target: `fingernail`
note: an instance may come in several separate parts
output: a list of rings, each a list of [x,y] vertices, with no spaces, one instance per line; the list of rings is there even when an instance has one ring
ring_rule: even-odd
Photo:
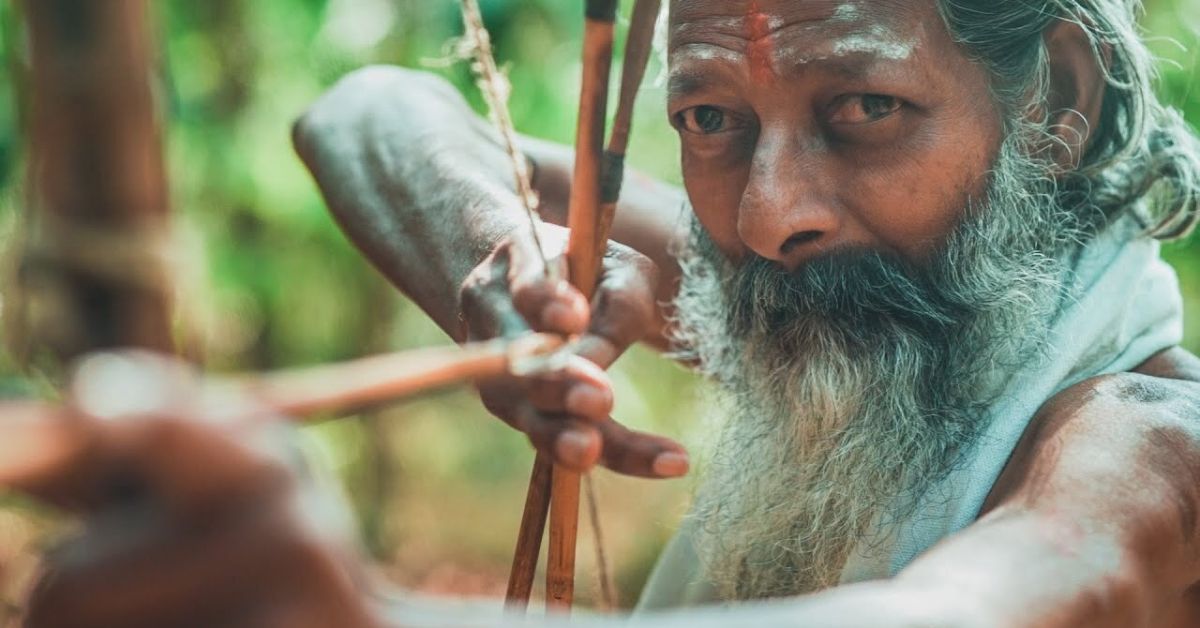
[[[611,405],[611,397],[609,391],[585,384],[579,384],[570,388],[564,402],[565,408],[568,413],[578,416],[586,416],[591,412],[601,407],[607,407]]]
[[[677,477],[685,475],[689,469],[689,458],[684,454],[673,452],[665,452],[657,456],[654,461],[652,467],[654,474],[661,477]]]
[[[588,451],[592,444],[592,439],[588,434],[577,431],[566,431],[558,437],[555,446],[556,453],[561,461],[580,467],[584,466]]]

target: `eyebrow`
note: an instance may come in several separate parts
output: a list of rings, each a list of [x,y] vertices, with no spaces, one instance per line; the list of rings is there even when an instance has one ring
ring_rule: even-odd
[[[708,72],[692,71],[672,72],[668,78],[667,91],[668,97],[681,98],[702,91],[707,88],[711,80]]]
[[[788,63],[780,74],[785,77],[799,74],[803,69],[811,68],[827,74],[833,74],[847,81],[861,81],[871,76],[881,66],[889,60],[874,54],[856,52],[816,58],[798,63]],[[672,71],[668,78],[666,90],[668,97],[679,98],[689,96],[709,88],[714,81],[714,71],[703,71],[698,67],[680,71]]]

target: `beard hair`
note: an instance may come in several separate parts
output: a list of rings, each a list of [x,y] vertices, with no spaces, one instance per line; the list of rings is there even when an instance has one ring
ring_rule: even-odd
[[[926,262],[918,265],[872,250],[833,252],[790,272],[763,257],[729,263],[693,218],[691,240],[679,254],[684,277],[674,307],[674,340],[678,354],[715,380],[726,417],[697,492],[693,512],[696,546],[708,578],[724,600],[742,600],[796,595],[836,584],[851,550],[859,543],[877,550],[889,524],[912,514],[918,497],[946,474],[985,428],[985,409],[1008,374],[1027,361],[1044,358],[1044,341],[1067,286],[1071,256],[1086,239],[1080,213],[1062,207],[1049,166],[1022,151],[1021,133],[1012,133],[996,155],[983,201],[969,200],[958,225]]]

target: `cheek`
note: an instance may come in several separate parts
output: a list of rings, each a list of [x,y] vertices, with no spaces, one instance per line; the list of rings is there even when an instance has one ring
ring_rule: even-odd
[[[963,215],[969,201],[980,198],[986,190],[987,173],[999,145],[999,132],[993,119],[960,119],[938,126],[888,165],[864,169],[859,183],[853,187],[859,191],[854,206],[858,208],[859,218],[865,229],[886,247],[914,260],[924,259],[948,236]]]
[[[698,220],[708,232],[714,242],[727,257],[737,260],[743,253],[743,247],[737,229],[737,217],[738,207],[748,180],[748,166],[707,158],[692,157],[685,149],[682,156],[682,174],[691,205]]]

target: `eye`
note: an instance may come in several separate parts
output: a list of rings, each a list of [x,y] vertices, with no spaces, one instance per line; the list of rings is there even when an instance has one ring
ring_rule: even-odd
[[[890,96],[875,94],[856,94],[843,97],[835,101],[829,120],[834,123],[841,124],[864,124],[874,122],[887,117],[899,110],[902,105],[901,99]]]
[[[702,105],[684,110],[675,115],[675,124],[678,129],[695,134],[706,135],[729,130],[731,121],[724,111],[716,107],[706,105]]]

